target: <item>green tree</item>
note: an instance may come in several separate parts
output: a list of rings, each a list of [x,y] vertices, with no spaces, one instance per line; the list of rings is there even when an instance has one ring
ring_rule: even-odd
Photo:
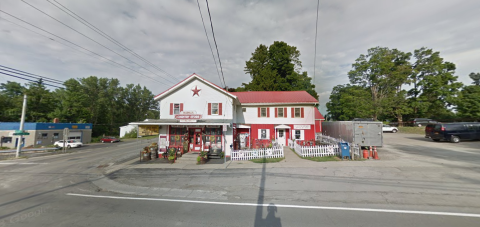
[[[20,121],[22,106],[23,98],[23,94],[26,88],[19,83],[15,82],[7,81],[7,83],[0,83],[0,121]]]
[[[473,72],[469,74],[469,77],[475,82],[471,83],[477,86],[480,86],[480,73],[475,73]]]
[[[318,95],[315,90],[315,86],[311,82],[311,78],[307,76],[307,72],[301,72],[300,70],[302,67],[300,59],[299,61],[300,52],[296,47],[290,46],[286,43],[281,41],[276,41],[268,47],[262,44],[257,47],[251,57],[246,63],[245,72],[251,76],[252,80],[249,84],[242,83],[242,87],[237,88],[236,91],[288,91],[305,90],[314,97],[318,99]]]
[[[408,77],[411,73],[411,67],[409,61],[411,54],[409,53],[405,53],[396,49],[391,49],[383,47],[376,47],[368,50],[367,55],[360,55],[352,66],[352,70],[348,74],[350,81],[353,85],[357,85],[369,89],[372,101],[373,115],[374,120],[377,120],[379,116],[384,114],[385,108],[389,109],[393,108],[400,112],[396,115],[401,116],[403,108],[393,107],[396,104],[390,96],[398,96],[396,93],[400,92],[402,85],[406,82]],[[391,100],[391,102],[387,102],[387,100]]]
[[[360,86],[353,86],[348,84],[346,85],[338,85],[334,87],[327,103],[326,104],[330,118],[334,120],[351,120],[354,118],[370,118],[373,114],[372,101],[369,90]]]
[[[437,118],[443,115],[451,115],[449,108],[462,85],[462,83],[456,82],[458,77],[454,75],[456,67],[454,63],[446,62],[440,57],[440,53],[424,47],[414,51],[415,62],[412,67],[412,73],[410,77],[413,87],[409,92],[410,100],[413,110],[413,115],[416,117],[433,117]]]
[[[466,86],[459,94],[455,102],[457,111],[459,116],[467,120],[476,121],[480,120],[480,86],[471,85],[473,86]]]
[[[46,88],[41,79],[37,82],[31,82],[27,84],[27,89],[24,91],[27,95],[27,103],[26,120],[33,122],[49,122],[52,120],[49,116],[51,111],[54,109],[56,104],[52,92],[47,89]]]

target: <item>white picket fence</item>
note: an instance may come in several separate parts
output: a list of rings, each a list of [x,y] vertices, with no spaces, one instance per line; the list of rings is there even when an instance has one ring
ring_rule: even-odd
[[[314,157],[335,156],[340,156],[340,150],[338,146],[339,145],[327,145],[307,146],[299,146],[301,145],[295,143],[294,146],[294,150],[299,156],[306,157]]]
[[[247,160],[261,158],[283,158],[284,156],[283,146],[275,146],[271,148],[266,148],[247,150],[235,150],[233,151],[231,156],[231,160]]]

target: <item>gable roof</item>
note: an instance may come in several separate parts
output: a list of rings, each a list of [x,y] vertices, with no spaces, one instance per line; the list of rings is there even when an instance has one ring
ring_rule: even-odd
[[[319,103],[315,98],[305,91],[248,91],[246,92],[231,92],[231,94],[236,95],[240,103],[244,104],[251,103],[313,103]]]
[[[195,78],[209,85],[226,94],[235,99],[237,98],[236,96],[225,90],[219,86],[215,84],[208,81],[194,73],[193,74],[176,84],[170,88],[161,93],[154,97],[154,100],[157,100],[169,94],[175,90],[178,87],[182,86],[195,79]]]
[[[315,120],[325,120],[323,116],[317,108],[315,108]]]

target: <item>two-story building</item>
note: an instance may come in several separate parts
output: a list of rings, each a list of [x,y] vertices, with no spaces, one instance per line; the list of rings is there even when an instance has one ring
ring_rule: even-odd
[[[229,157],[231,148],[241,148],[267,146],[273,139],[286,146],[287,139],[308,140],[314,140],[315,134],[321,132],[321,122],[324,118],[317,109],[318,101],[305,91],[279,91],[229,92],[193,73],[191,76],[156,96],[154,100],[159,101],[160,109],[159,119],[140,122],[133,122],[129,125],[137,125],[145,127],[158,127],[160,149],[164,150],[168,147],[174,147],[183,148],[184,141],[188,141],[188,152],[198,152],[213,148],[222,150]]]

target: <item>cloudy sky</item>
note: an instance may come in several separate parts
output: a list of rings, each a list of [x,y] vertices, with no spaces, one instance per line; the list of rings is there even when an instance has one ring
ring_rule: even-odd
[[[132,83],[144,85],[157,95],[193,72],[217,84],[221,84],[204,31],[197,3],[192,0],[146,0],[138,1],[116,0],[29,0],[25,1],[85,35],[85,37],[19,0],[0,0],[0,36],[0,65],[64,81],[70,78],[79,78],[94,75],[98,77],[118,78],[123,85]],[[382,46],[410,52],[421,47],[427,47],[439,52],[445,60],[455,63],[457,67],[456,74],[462,83],[472,83],[467,74],[480,71],[480,1],[472,0],[320,0],[315,84],[320,97],[321,111],[325,113],[325,106],[332,88],[336,85],[348,83],[347,74],[356,58],[372,47]],[[246,62],[259,44],[269,45],[276,41],[283,41],[300,49],[303,68],[312,78],[314,74],[315,29],[317,0],[275,1],[232,1],[210,0],[209,5],[227,87],[237,87],[250,81],[250,77],[243,70]],[[103,37],[54,6],[61,4],[151,63],[153,67]],[[210,39],[214,48],[205,0],[200,0],[200,5]],[[26,82],[0,73],[0,82],[11,81]],[[43,32],[8,15],[12,15],[52,33]],[[65,39],[95,53],[89,52],[61,39]],[[130,68],[142,74],[137,73],[118,65]]]

